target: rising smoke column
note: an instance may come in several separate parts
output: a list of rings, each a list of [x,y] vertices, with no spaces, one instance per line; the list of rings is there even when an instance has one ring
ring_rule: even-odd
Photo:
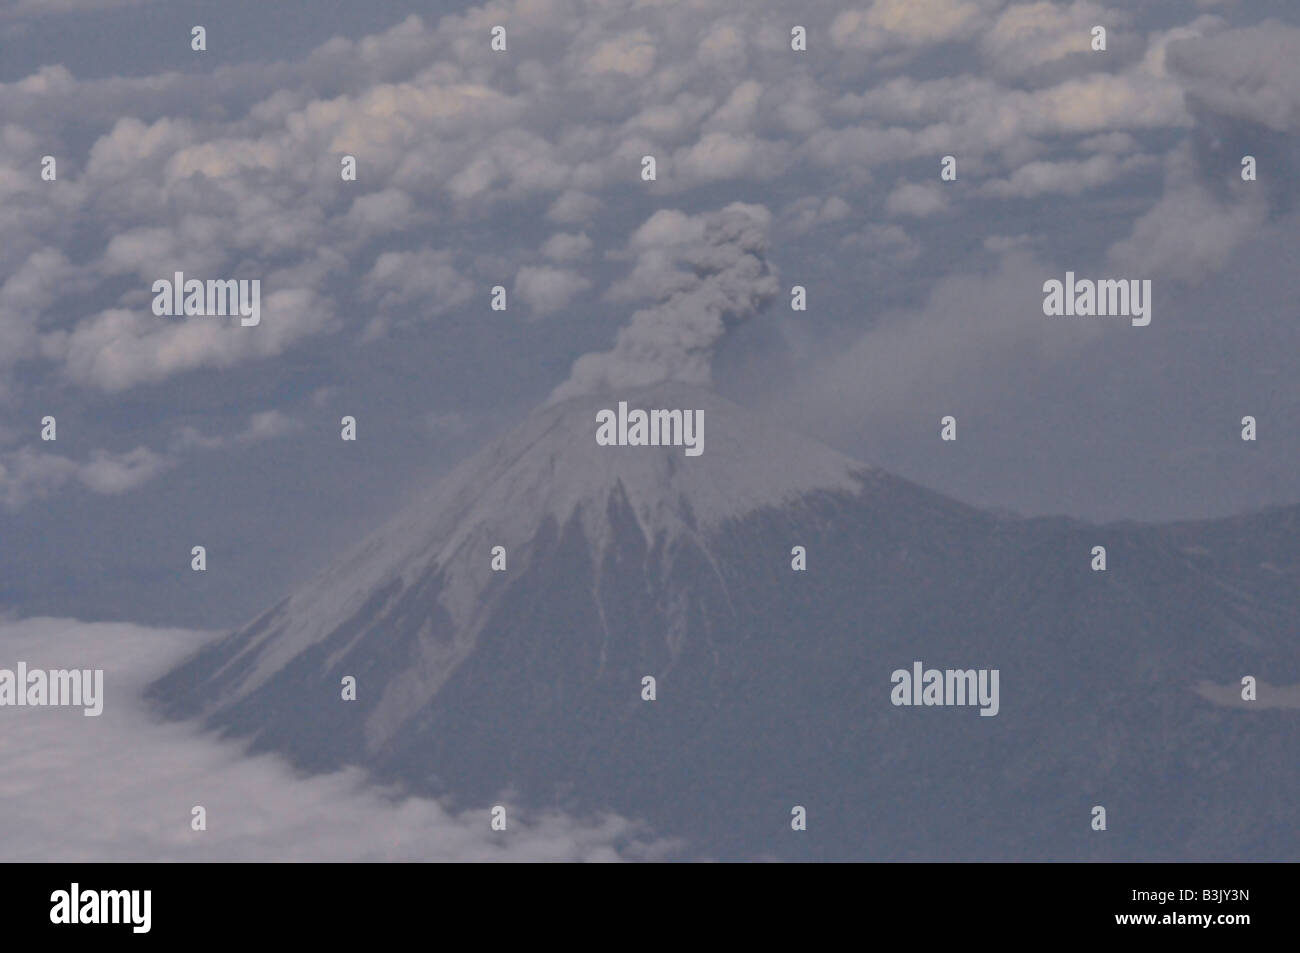
[[[657,211],[632,234],[626,253],[636,262],[629,276],[612,288],[608,296],[615,302],[650,299],[655,303],[635,311],[609,351],[588,353],[575,361],[569,379],[552,392],[550,403],[613,388],[632,388],[667,380],[709,384],[714,350],[731,328],[753,316],[778,292],[777,280],[765,258],[772,215],[764,206],[736,202],[718,210],[691,216],[676,210]]]

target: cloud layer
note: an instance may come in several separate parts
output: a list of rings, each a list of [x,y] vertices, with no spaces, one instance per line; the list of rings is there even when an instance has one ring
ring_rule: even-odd
[[[238,745],[200,734],[190,725],[158,722],[139,703],[140,689],[208,636],[204,633],[62,619],[36,618],[0,623],[0,667],[13,668],[19,660],[34,668],[103,668],[105,698],[103,715],[86,719],[80,709],[0,708],[0,860],[37,862],[178,861],[602,861],[653,859],[673,854],[681,845],[657,840],[635,824],[613,815],[578,819],[556,813],[534,814],[515,810],[507,793],[499,803],[507,806],[507,831],[491,831],[489,805],[450,807],[433,800],[403,796],[368,786],[359,770],[303,778],[272,755],[246,758]],[[191,830],[191,810],[196,804],[206,808],[207,831]]]
[[[485,257],[453,239],[411,251],[410,237],[447,221],[468,232],[489,225],[508,209],[538,209],[567,226],[591,226],[609,200],[638,192],[661,199],[722,183],[753,185],[792,177],[819,180],[828,202],[887,168],[896,181],[871,204],[885,218],[932,217],[949,208],[935,177],[900,176],[892,164],[960,154],[964,176],[990,179],[984,194],[1003,197],[1094,189],[1128,173],[1141,162],[1086,155],[1088,135],[1187,127],[1185,91],[1221,110],[1244,111],[1276,127],[1294,122],[1295,85],[1286,65],[1242,75],[1258,50],[1284,65],[1295,40],[1283,30],[1263,29],[1166,58],[1166,50],[1223,28],[1213,15],[1145,38],[1125,30],[1129,16],[1089,1],[1006,5],[999,0],[880,0],[854,11],[816,2],[807,11],[810,51],[794,53],[779,4],[700,0],[689,18],[661,18],[631,0],[505,0],[431,23],[413,15],[375,37],[330,40],[296,63],[219,65],[208,75],[175,73],[84,82],[60,64],[0,86],[6,148],[0,164],[0,225],[13,239],[0,254],[0,308],[7,334],[3,363],[46,362],[73,384],[115,393],[204,368],[223,369],[280,356],[320,336],[350,329],[368,339],[461,308],[493,284],[511,285],[536,317],[558,313],[597,289],[594,276],[558,266],[581,256],[549,239],[530,248],[513,241]],[[148,283],[175,270],[205,277],[262,277],[264,324],[240,329],[211,321],[159,320],[145,308]],[[935,77],[875,76],[860,55],[914,56],[940,44],[967,44],[979,72]],[[1082,74],[1060,66],[1085,51],[1090,23],[1102,21],[1134,55]],[[489,28],[505,23],[514,41],[505,54],[488,51]],[[66,139],[88,114],[95,133],[87,149]],[[658,181],[639,182],[640,157],[658,157]],[[37,173],[46,153],[59,161],[58,180],[43,182]],[[339,165],[346,154],[356,158],[357,181],[343,182]],[[1038,69],[1027,85],[1006,64]],[[194,101],[222,104],[211,111],[193,110]]]

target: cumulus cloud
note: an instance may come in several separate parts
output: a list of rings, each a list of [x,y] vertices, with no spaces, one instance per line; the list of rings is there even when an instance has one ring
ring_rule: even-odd
[[[1005,8],[979,40],[979,47],[988,65],[998,73],[1010,75],[1024,74],[1045,64],[1056,62],[1070,55],[1091,52],[1091,30],[1094,25],[1105,25],[1112,34],[1131,19],[1124,11],[1105,7],[1090,0],[1077,0],[1067,5],[1041,0],[1037,2],[1011,4]]]
[[[197,731],[192,725],[159,721],[139,701],[142,687],[193,650],[208,633],[45,618],[0,622],[0,651],[8,668],[22,660],[34,668],[104,669],[104,704],[101,716],[87,719],[80,709],[36,708],[8,710],[5,718],[23,722],[0,734],[0,859],[26,862],[259,861],[607,861],[657,859],[679,852],[681,843],[658,839],[640,825],[612,814],[578,818],[554,812],[533,813],[502,795],[510,817],[508,833],[490,831],[488,804],[453,809],[436,800],[410,797],[369,785],[358,769],[304,778],[274,755],[245,756],[240,745]],[[191,830],[191,809],[198,804],[206,809],[207,831]]]
[[[881,52],[895,48],[914,49],[968,37],[977,31],[984,17],[1002,4],[1003,0],[875,0],[870,5],[843,11],[831,23],[833,42],[837,47],[873,52]]]
[[[274,290],[261,296],[261,324],[242,328],[237,319],[213,317],[158,318],[151,313],[115,308],[84,320],[70,331],[51,332],[42,339],[43,354],[63,360],[65,376],[74,382],[91,385],[113,393],[145,383],[157,383],[176,373],[205,367],[228,368],[250,358],[268,358],[281,354],[298,339],[333,326],[336,321],[329,301],[307,288]]]
[[[851,233],[842,239],[841,246],[852,253],[864,253],[867,257],[866,264],[870,267],[894,267],[915,260],[921,254],[921,244],[900,226],[893,224],[872,224],[859,231]]]
[[[608,308],[611,328],[626,325],[605,351],[581,358],[557,393],[668,376],[702,380],[728,324],[751,316],[770,292],[766,250],[705,254],[699,216],[661,217],[655,227],[686,236],[655,248],[637,226],[657,208],[700,210],[740,197],[781,211],[762,231],[778,256],[832,257],[882,270],[915,261],[936,228],[975,228],[974,251],[989,231],[971,217],[1006,199],[1037,201],[1107,188],[1108,207],[1129,220],[1076,227],[1070,237],[1091,259],[1109,251],[1125,270],[1194,279],[1293,201],[1296,94],[1294,28],[1274,23],[1229,30],[1226,3],[1207,16],[1192,3],[1138,11],[1093,0],[878,0],[848,5],[815,0],[808,8],[810,55],[793,55],[784,7],[775,0],[696,0],[689,18],[655,16],[638,0],[493,0],[441,18],[412,16],[370,36],[338,37],[273,63],[201,61],[192,70],[88,77],[79,63],[53,64],[0,85],[0,399],[68,383],[116,396],[200,371],[255,369],[271,376],[294,350],[333,351],[332,333],[372,340],[416,329],[456,350],[484,325],[449,319],[499,281],[534,315]],[[262,277],[264,321],[257,329],[199,319],[157,319],[149,313],[148,283],[177,269],[198,277]],[[34,473],[49,468],[55,485],[81,485],[49,456],[7,457],[9,498],[33,498]],[[1248,140],[1264,171],[1252,197],[1233,189],[1212,163]],[[879,316],[831,297],[804,323],[873,321]],[[1164,198],[1134,194],[1128,180],[1164,159]],[[1080,55],[1092,20],[1115,26],[1106,58]],[[925,298],[933,269],[914,267],[894,300]],[[510,22],[512,56],[486,56],[487,28]],[[961,185],[940,186],[934,162],[949,152],[960,156]],[[188,435],[193,447],[226,437],[252,408],[238,408],[239,420]],[[1033,209],[1011,205],[995,231],[1021,234]],[[41,183],[34,173],[46,151],[59,155],[58,183]],[[642,154],[658,157],[659,181],[639,181]],[[340,179],[340,156],[357,156],[357,180]],[[524,356],[504,353],[501,367],[517,368]],[[328,380],[300,380],[305,396]]]
[[[42,499],[74,477],[79,469],[79,465],[70,459],[58,455],[38,452],[30,448],[24,448],[0,457],[0,500],[8,507],[14,508],[33,500]]]
[[[1201,106],[1212,111],[1254,121],[1276,131],[1300,131],[1300,29],[1286,24],[1270,22],[1261,25],[1225,31],[1211,38],[1189,37],[1169,46],[1166,56],[1167,69],[1186,87],[1188,96]]]
[[[377,302],[379,312],[367,325],[365,337],[374,338],[387,333],[395,324],[406,325],[428,320],[464,305],[473,296],[474,284],[457,264],[455,255],[448,249],[437,250],[426,246],[414,251],[387,251],[380,254],[365,277],[362,287],[365,298]]]
[[[1197,123],[1196,135],[1178,144],[1166,155],[1164,190],[1159,200],[1136,220],[1130,234],[1110,248],[1111,261],[1129,263],[1148,273],[1198,285],[1222,267],[1241,244],[1255,235],[1272,218],[1294,210],[1300,195],[1295,179],[1300,167],[1295,158],[1300,114],[1300,29],[1275,22],[1199,35],[1191,30],[1167,31],[1160,59],[1169,77],[1184,86],[1189,108]],[[1253,154],[1263,171],[1257,182],[1242,182],[1240,161],[1245,154]]]
[[[560,232],[553,235],[547,239],[540,249],[543,256],[553,261],[560,262],[572,262],[588,258],[593,248],[593,241],[584,233],[573,234]]]
[[[129,451],[117,453],[102,449],[92,450],[87,462],[79,463],[69,458],[27,447],[0,456],[0,500],[6,507],[17,508],[35,500],[45,499],[75,479],[93,493],[112,495],[128,492],[155,478],[173,466],[174,460],[142,446]]]
[[[289,414],[275,409],[253,413],[243,429],[229,436],[205,435],[197,428],[190,426],[178,428],[173,441],[173,449],[179,452],[193,449],[212,450],[233,446],[245,446],[286,435],[302,429],[302,422]]]
[[[835,196],[823,199],[816,196],[807,196],[787,205],[782,211],[780,219],[782,226],[794,234],[800,235],[820,226],[840,221],[848,217],[852,210],[850,205],[842,198]]]
[[[777,292],[777,282],[765,259],[772,214],[763,206],[733,203],[718,211],[693,215],[669,209],[655,213],[634,232],[623,254],[635,262],[630,274],[612,287],[607,297],[614,304],[651,297],[655,303],[635,311],[609,351],[584,355],[575,361],[570,378],[553,392],[552,401],[615,387],[637,386],[667,379],[701,383],[710,380],[713,351],[733,324],[752,318]]]
[[[724,0],[700,0],[689,23],[646,18],[635,0],[503,0],[429,22],[414,15],[371,37],[333,39],[294,61],[217,67],[210,72],[82,79],[58,64],[1,86],[0,229],[11,238],[0,251],[0,290],[17,279],[10,308],[0,291],[0,362],[53,361],[66,380],[115,393],[203,368],[228,368],[282,354],[347,326],[335,316],[360,307],[359,334],[370,340],[451,311],[474,292],[456,253],[406,246],[415,228],[491,225],[508,205],[577,232],[623,204],[646,152],[659,158],[659,179],[644,194],[669,196],[706,186],[826,175],[825,195],[848,194],[892,163],[944,154],[959,143],[964,170],[989,170],[1000,183],[984,194],[1045,193],[1047,180],[1073,167],[1027,169],[1050,139],[1075,135],[1092,137],[1084,152],[1128,152],[1099,138],[1190,125],[1184,94],[1242,104],[1275,124],[1292,120],[1270,91],[1290,83],[1284,40],[1259,38],[1270,75],[1258,80],[1240,72],[1256,39],[1233,40],[1219,67],[1197,74],[1191,47],[1165,68],[1166,47],[1223,26],[1216,16],[1142,38],[1149,48],[1118,69],[1043,79],[1032,89],[1006,84],[1006,71],[1067,56],[1101,8],[1092,0],[1008,4],[1000,0],[878,0],[850,8],[815,3],[817,56],[792,62],[775,0],[737,6]],[[281,294],[279,319],[249,333],[198,321],[152,322],[140,289],[173,269],[210,277],[261,274]],[[1005,69],[990,75],[873,76],[853,93],[867,53],[906,54],[958,42]],[[517,290],[543,313],[564,308],[583,288],[572,273],[536,270],[517,277]],[[905,177],[885,185],[890,214],[927,217],[942,209],[943,194]],[[481,35],[505,20],[528,39],[529,56],[500,57],[485,71]],[[843,199],[829,199],[781,215],[795,235],[846,216]],[[62,154],[58,187],[29,189],[30,171],[47,148]],[[582,242],[552,238],[542,254],[555,267],[584,259]],[[1073,171],[1096,183],[1120,167],[1099,161]],[[87,249],[75,267],[57,258],[75,237]],[[357,181],[340,180],[339,156],[358,157]],[[69,128],[89,130],[90,147],[62,143]],[[515,267],[530,267],[519,249],[497,249]],[[364,250],[375,264],[368,274],[349,274]],[[97,299],[88,309],[67,299],[89,292]]]
[[[40,315],[57,301],[60,295],[85,290],[93,284],[89,276],[73,265],[62,251],[52,248],[45,248],[29,253],[0,284],[0,368],[7,367],[39,353]]]
[[[1157,277],[1168,277],[1190,283],[1200,283],[1224,265],[1238,246],[1257,233],[1267,220],[1269,209],[1262,190],[1251,193],[1248,187],[1234,186],[1232,201],[1215,194],[1202,180],[1191,149],[1183,144],[1167,158],[1164,194],[1156,205],[1137,219],[1130,235],[1114,244],[1107,254],[1114,266],[1134,274]]]
[[[943,193],[941,186],[934,184],[921,185],[912,183],[905,183],[894,189],[886,199],[885,210],[890,216],[926,217],[945,210],[947,206],[947,200]]]
[[[596,46],[582,64],[582,71],[589,76],[599,77],[609,73],[615,73],[635,79],[644,77],[652,70],[657,55],[653,37],[645,29],[638,29],[612,37]]]
[[[110,496],[130,492],[178,466],[184,453],[246,446],[292,433],[303,428],[300,420],[279,410],[254,412],[243,428],[229,435],[207,435],[193,425],[176,428],[168,452],[161,453],[142,446],[123,452],[96,449],[91,451],[87,460],[81,463],[58,454],[28,447],[0,454],[0,502],[11,510],[48,497],[72,485],[79,484],[94,493]]]
[[[1120,160],[1109,154],[1098,154],[1082,160],[1034,161],[1018,168],[1007,178],[986,180],[978,189],[980,194],[1002,198],[1033,198],[1048,194],[1075,195],[1111,182],[1130,172],[1155,164],[1156,160],[1146,156],[1130,156]]]
[[[545,315],[563,309],[579,294],[591,287],[591,282],[573,271],[549,266],[528,266],[520,269],[516,275],[514,287],[515,294],[536,314]]]
[[[282,436],[302,428],[301,422],[282,412],[274,410],[253,413],[247,429],[236,436],[236,442],[251,443]]]
[[[574,190],[566,190],[554,199],[546,213],[547,218],[560,224],[572,225],[583,224],[593,219],[603,206],[603,202],[595,196]]]
[[[414,214],[414,204],[411,196],[401,190],[391,188],[356,198],[341,222],[354,238],[364,239],[392,232],[399,232],[413,225],[417,220]]]
[[[722,131],[707,131],[695,142],[674,152],[667,173],[660,179],[670,190],[675,191],[711,182],[747,178],[764,179],[780,173],[792,149],[789,144],[768,141],[752,134],[739,134]]]
[[[90,460],[79,468],[78,477],[93,492],[104,494],[116,494],[126,492],[145,483],[173,465],[169,458],[143,447],[138,447],[125,453],[116,454],[103,450],[92,451]]]
[[[832,99],[831,112],[844,124],[824,126],[809,135],[801,153],[808,162],[836,169],[852,161],[876,164],[945,154],[958,142],[964,163],[973,157],[1016,161],[1038,144],[1067,136],[1188,127],[1193,123],[1184,101],[1184,87],[1165,69],[1165,50],[1171,42],[1213,32],[1222,24],[1215,17],[1202,17],[1183,27],[1153,34],[1145,54],[1125,68],[1070,77],[1030,90],[1009,86],[995,78],[978,75],[952,75],[921,79],[898,75],[858,93],[844,93]]]

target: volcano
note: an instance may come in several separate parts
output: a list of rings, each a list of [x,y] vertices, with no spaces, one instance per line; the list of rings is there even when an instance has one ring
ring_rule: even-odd
[[[1295,860],[1300,712],[1283,686],[1300,682],[1300,507],[1278,507],[1241,517],[1166,525],[1093,525],[1063,518],[1022,518],[967,506],[766,423],[704,388],[667,382],[616,395],[576,397],[541,409],[460,466],[326,572],[242,628],[213,642],[148,689],[166,716],[195,719],[314,773],[360,764],[379,782],[468,806],[502,803],[585,812],[615,811],[681,840],[694,857],[861,860]],[[597,413],[623,399],[634,407],[697,408],[708,423],[704,453],[690,458],[678,447],[597,445]],[[920,661],[941,669],[998,670],[1001,699],[994,718],[968,707],[892,705],[891,673]],[[1258,701],[1240,701],[1242,677],[1258,679]],[[1094,546],[1107,548],[1106,571],[1092,570]],[[807,830],[791,829],[793,807],[806,809]],[[1093,830],[1093,807],[1106,807],[1107,829]],[[356,700],[342,700],[340,684],[355,677]],[[642,698],[645,676],[655,678],[655,699]]]

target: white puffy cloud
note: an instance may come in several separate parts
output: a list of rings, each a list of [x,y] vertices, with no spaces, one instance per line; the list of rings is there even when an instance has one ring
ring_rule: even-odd
[[[1210,38],[1188,37],[1168,46],[1165,56],[1168,69],[1200,105],[1212,111],[1260,123],[1273,130],[1294,132],[1300,129],[1300,28],[1275,22],[1224,31]]]
[[[859,231],[851,233],[843,238],[841,246],[851,254],[863,254],[867,256],[864,264],[872,268],[897,266],[915,260],[921,253],[921,244],[897,224],[881,224],[873,223]]]
[[[0,369],[39,353],[40,315],[55,303],[63,292],[85,290],[91,283],[90,277],[75,267],[61,251],[49,247],[31,253],[0,284]]]
[[[34,500],[45,498],[76,475],[79,465],[67,458],[53,454],[39,452],[29,448],[23,448],[17,451],[0,456],[0,502],[13,509]]]
[[[614,73],[635,79],[645,77],[653,69],[656,58],[656,49],[653,37],[644,28],[620,34],[605,41],[595,47],[583,63],[583,72],[592,76]]]
[[[238,317],[160,318],[142,310],[111,309],[81,322],[70,332],[54,332],[43,337],[43,352],[62,361],[67,378],[114,393],[144,383],[156,383],[176,373],[204,367],[227,368],[250,358],[266,358],[281,354],[299,338],[326,330],[336,322],[329,302],[308,288],[290,288],[264,292],[260,301],[261,321],[257,326],[241,327]]]
[[[417,222],[412,198],[401,190],[391,188],[358,197],[353,203],[342,223],[355,238],[365,239],[394,231],[402,231]]]
[[[253,413],[247,429],[236,436],[237,442],[250,443],[275,438],[301,429],[302,422],[278,410],[268,410]]]
[[[102,450],[92,451],[90,460],[81,466],[77,476],[92,491],[103,494],[116,494],[126,492],[147,482],[174,464],[168,458],[144,447],[138,447],[125,453],[116,454]]]
[[[1108,8],[1090,0],[1076,0],[1068,5],[1040,0],[1039,2],[1013,3],[1004,9],[980,38],[979,47],[987,65],[1000,74],[1018,75],[1074,54],[1091,52],[1091,30],[1094,25],[1103,25],[1112,33],[1129,22],[1129,15],[1121,9]]]
[[[941,186],[931,183],[924,184],[906,183],[895,188],[886,199],[885,210],[889,215],[921,218],[933,215],[946,209],[948,203]]]
[[[213,450],[231,446],[244,446],[287,435],[302,429],[302,421],[284,412],[273,409],[253,413],[244,428],[229,436],[206,435],[192,425],[177,428],[173,442],[173,451],[182,452],[192,449]]]
[[[549,314],[567,307],[574,298],[591,287],[591,282],[573,271],[549,266],[527,266],[520,269],[515,277],[514,292],[533,312],[539,315]]]
[[[599,211],[603,205],[602,201],[594,196],[573,190],[567,190],[555,198],[546,214],[547,218],[560,224],[575,225],[589,222]]]
[[[835,196],[823,199],[816,196],[807,196],[791,203],[782,209],[780,220],[782,226],[794,234],[801,235],[816,227],[840,221],[848,217],[852,210],[850,205],[842,198]]]
[[[831,24],[832,43],[837,47],[875,53],[897,48],[913,49],[968,37],[977,31],[989,13],[1000,5],[1004,0],[874,0],[869,5],[846,10],[838,14]]]
[[[593,246],[592,240],[584,233],[561,233],[553,234],[541,247],[541,252],[544,257],[557,262],[571,262],[581,260],[590,256]]]
[[[1109,154],[1098,154],[1082,160],[1040,161],[1032,162],[1018,168],[1007,178],[986,180],[978,189],[980,194],[1003,198],[1032,198],[1048,194],[1077,195],[1083,192],[1111,182],[1128,173],[1154,164],[1155,160],[1145,156],[1131,156],[1120,160]]]
[[[1167,277],[1191,283],[1201,283],[1226,263],[1237,246],[1258,232],[1268,219],[1268,206],[1261,190],[1253,193],[1239,187],[1235,192],[1236,201],[1226,201],[1207,189],[1196,170],[1190,150],[1180,147],[1167,160],[1165,192],[1157,204],[1137,219],[1130,235],[1114,244],[1108,252],[1112,264],[1126,273],[1156,278]]]
[[[1147,57],[1171,80],[1185,87],[1189,106],[1203,132],[1198,139],[1182,142],[1166,155],[1163,193],[1155,203],[1135,220],[1129,235],[1114,244],[1107,253],[1113,263],[1151,275],[1199,285],[1221,268],[1240,245],[1254,237],[1271,218],[1294,208],[1297,192],[1292,173],[1300,115],[1300,29],[1274,22],[1244,28],[1224,29],[1216,17],[1203,17],[1194,22],[1205,28],[1168,30],[1155,40]],[[1272,170],[1253,183],[1241,182],[1239,160],[1247,152],[1256,154],[1261,166]]]
[[[362,289],[365,298],[377,302],[378,313],[367,326],[366,337],[371,338],[385,334],[394,324],[408,325],[444,314],[465,304],[474,294],[474,284],[457,265],[456,256],[448,249],[434,249],[426,246],[413,251],[386,251],[379,255],[363,280]]]
[[[897,163],[956,152],[985,197],[1034,196],[1105,184],[1137,166],[1101,156],[1138,153],[1134,134],[1192,126],[1189,99],[1288,129],[1294,118],[1294,62],[1286,29],[1223,32],[1223,20],[1204,15],[1181,27],[1128,37],[1147,48],[1116,68],[1057,78],[1040,70],[1032,89],[1017,84],[1026,71],[1058,60],[1086,41],[1091,20],[1122,24],[1130,14],[1091,1],[1007,3],[1002,0],[879,0],[852,6],[815,1],[807,17],[814,54],[793,56],[780,3],[698,0],[687,19],[659,17],[636,0],[495,0],[434,21],[412,16],[371,37],[333,39],[294,61],[82,81],[56,64],[0,87],[0,233],[0,373],[27,361],[53,361],[66,381],[116,393],[202,368],[227,368],[280,355],[345,327],[372,339],[456,309],[478,290],[455,253],[409,248],[414,228],[491,229],[522,299],[540,314],[566,307],[599,278],[558,268],[586,258],[581,242],[552,237],[541,250],[549,265],[533,265],[500,223],[520,214],[595,235],[599,217],[625,214],[629,195],[661,196],[778,181],[780,195],[854,195]],[[152,279],[176,270],[206,277],[294,274],[292,283],[264,281],[268,294],[281,293],[262,327],[229,334],[200,318],[158,324],[139,297]],[[946,192],[899,177],[875,185],[890,215],[924,218],[943,211]],[[92,132],[90,146],[65,146],[58,188],[29,189],[31,164],[78,125]],[[916,78],[882,66],[941,44],[964,44],[985,74],[969,74],[970,56],[956,55]],[[781,229],[799,235],[849,214],[839,198],[782,211]],[[485,57],[486,29],[510,23],[512,56]],[[2,291],[26,272],[44,276],[10,308]],[[645,152],[659,158],[659,180],[648,187],[636,175]],[[357,156],[358,180],[340,180],[339,157]],[[86,253],[59,262],[76,239]],[[1067,137],[1079,137],[1076,156],[1061,147]],[[356,310],[365,318],[345,324],[336,317]]]
[[[92,450],[86,462],[80,463],[57,454],[26,447],[0,456],[0,502],[12,509],[50,496],[75,480],[94,493],[112,495],[128,492],[155,478],[175,465],[172,459],[142,446],[126,452],[113,452],[101,449]]]

